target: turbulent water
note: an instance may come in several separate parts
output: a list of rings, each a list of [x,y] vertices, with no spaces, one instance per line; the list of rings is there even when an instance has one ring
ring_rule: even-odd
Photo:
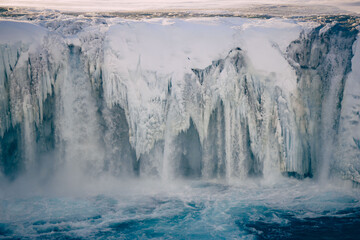
[[[281,183],[273,184],[249,181],[245,184],[237,185],[218,182],[209,182],[199,181],[168,183],[149,181],[121,182],[113,181],[85,187],[87,193],[94,191],[102,194],[88,195],[78,192],[60,196],[45,196],[9,197],[1,200],[1,217],[0,232],[5,239],[21,238],[58,239],[87,239],[91,238],[108,239],[167,239],[171,238],[176,239],[356,239],[360,231],[360,197],[359,192],[346,187],[339,188],[328,185],[319,186],[310,181],[287,180]],[[102,184],[106,185],[105,189],[99,190]]]
[[[360,182],[360,71],[359,19],[351,16],[300,17],[296,19],[215,17],[156,18],[137,15],[126,19],[115,15],[93,14],[89,15],[69,14],[51,11],[10,10],[2,10],[0,25],[0,237],[7,238],[243,238],[296,238],[352,238],[359,233],[359,191],[355,188]]]

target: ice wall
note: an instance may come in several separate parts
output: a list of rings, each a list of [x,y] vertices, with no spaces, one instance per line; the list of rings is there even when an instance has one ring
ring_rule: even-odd
[[[296,115],[296,120],[301,129],[301,134],[302,146],[306,149],[303,159],[310,159],[311,173],[323,179],[327,179],[330,173],[338,172],[339,168],[334,165],[334,162],[346,162],[338,153],[344,150],[338,145],[343,141],[338,138],[344,133],[340,126],[341,111],[347,108],[348,103],[344,99],[344,93],[345,89],[351,86],[351,77],[354,73],[354,71],[348,76],[349,71],[357,67],[351,61],[353,57],[353,46],[357,31],[354,29],[351,30],[340,24],[332,24],[324,27],[320,26],[314,29],[308,35],[302,34],[298,41],[293,42],[287,50],[290,62],[297,71],[298,79],[298,86],[300,110]]]
[[[229,180],[257,177],[271,178],[281,174],[299,177],[314,176],[324,180],[333,175],[358,182],[359,161],[358,116],[356,108],[360,101],[356,92],[359,75],[356,71],[358,44],[355,40],[357,32],[354,28],[337,23],[324,25],[276,19],[265,20],[232,18],[131,20],[112,19],[108,20],[75,18],[71,20],[58,19],[38,22],[41,27],[29,23],[5,21],[0,22],[0,30],[9,34],[0,37],[0,99],[1,166],[3,174],[12,178],[25,172],[41,172],[46,175],[62,170],[71,175],[91,175],[111,174],[121,177],[137,176],[169,179],[180,177],[222,178]]]
[[[340,174],[344,178],[350,179],[357,183],[360,182],[359,166],[360,152],[360,123],[359,125],[360,117],[360,74],[358,66],[360,66],[360,49],[359,34],[356,41],[353,46],[353,50],[354,56],[351,63],[351,70],[346,81],[342,98],[343,98],[341,112],[341,118],[339,119],[337,144],[339,151],[336,153],[334,162],[332,164],[333,174]],[[340,170],[340,172],[336,172],[336,170]]]
[[[1,157],[0,162],[4,173],[11,176],[20,169],[25,168],[33,168],[38,158],[38,153],[48,151],[52,144],[54,136],[52,120],[53,115],[52,106],[55,81],[61,76],[63,59],[61,51],[63,46],[59,43],[58,39],[53,37],[44,29],[32,24],[19,22],[1,21],[0,26],[2,33],[0,39],[0,70],[1,74],[0,83],[1,100],[0,101],[0,128],[1,146],[0,151]],[[35,144],[35,139],[44,142],[41,144]],[[51,44],[56,44],[58,48],[52,48]]]

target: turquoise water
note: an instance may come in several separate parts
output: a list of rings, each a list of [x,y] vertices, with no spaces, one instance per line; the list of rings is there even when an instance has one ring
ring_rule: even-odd
[[[0,239],[87,239],[91,238],[104,239],[241,239],[357,239],[360,233],[360,195],[359,190],[341,186],[320,185],[311,181],[288,180],[283,183],[269,184],[258,182],[250,182],[239,184],[229,184],[220,182],[192,181],[169,183],[150,181],[118,182],[107,188],[101,188],[101,184],[92,188],[84,188],[77,191],[47,194],[31,193],[20,195],[4,194],[0,201]]]

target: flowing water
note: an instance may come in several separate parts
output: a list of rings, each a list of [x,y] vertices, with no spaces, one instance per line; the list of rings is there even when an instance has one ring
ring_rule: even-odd
[[[269,183],[249,180],[248,182],[240,184],[235,183],[229,184],[219,181],[179,181],[175,182],[141,181],[114,181],[109,179],[78,189],[67,189],[65,194],[44,195],[30,194],[2,197],[0,201],[0,231],[2,239],[87,239],[91,238],[106,239],[269,239],[356,239],[360,231],[360,192],[352,189],[348,186],[336,187],[330,185],[320,185],[308,180],[284,179],[277,183]]]

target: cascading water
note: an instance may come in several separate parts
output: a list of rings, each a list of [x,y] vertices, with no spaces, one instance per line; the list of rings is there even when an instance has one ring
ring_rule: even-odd
[[[69,51],[69,63],[66,75],[59,87],[60,94],[59,101],[59,110],[57,122],[59,123],[58,129],[59,139],[59,148],[63,150],[63,158],[70,169],[76,169],[75,174],[82,170],[98,173],[103,169],[103,150],[100,138],[100,128],[97,113],[96,103],[91,93],[91,84],[83,71],[84,67],[80,61],[79,47],[70,46]]]
[[[54,13],[41,13],[24,22],[15,21],[24,19],[16,15],[2,15],[9,19],[0,22],[0,236],[32,238],[157,238],[197,238],[203,236],[208,238],[271,237],[297,238],[305,225],[315,220],[314,236],[328,232],[339,238],[330,228],[320,233],[316,228],[326,229],[317,220],[338,224],[355,231],[359,223],[359,193],[351,189],[340,191],[335,185],[318,188],[317,181],[327,183],[335,179],[342,179],[357,185],[360,181],[360,108],[359,77],[360,49],[357,17],[339,17],[326,23],[320,21],[277,19],[209,18],[133,20],[99,16],[86,17]],[[189,230],[187,235],[169,226],[168,221]],[[85,199],[71,198],[83,194]],[[344,221],[336,217],[345,213]],[[280,226],[284,231],[274,232]]]

